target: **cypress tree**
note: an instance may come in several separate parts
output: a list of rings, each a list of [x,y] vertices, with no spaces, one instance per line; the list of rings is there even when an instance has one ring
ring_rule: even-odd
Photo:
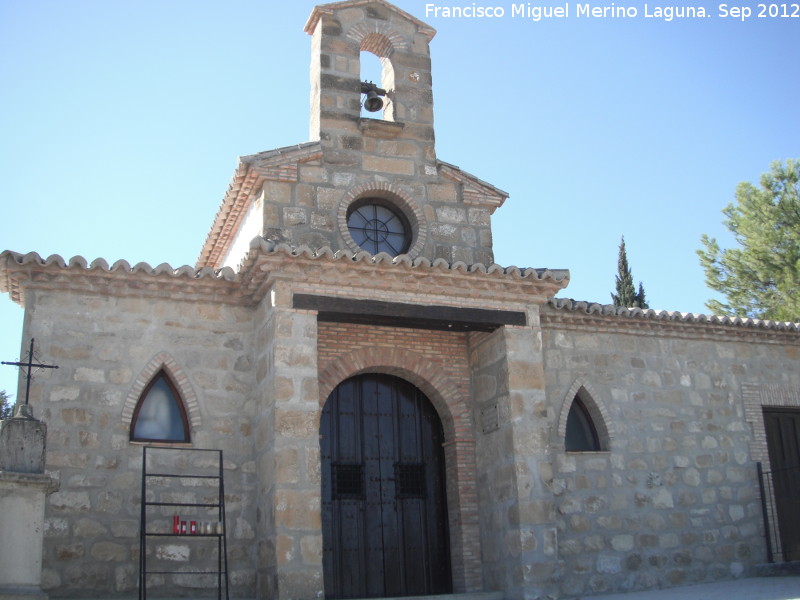
[[[616,276],[616,294],[611,294],[613,305],[618,306],[627,307],[631,308],[636,307],[644,309],[649,307],[645,299],[645,292],[642,283],[639,282],[638,293],[634,287],[632,273],[628,262],[625,244],[624,236],[622,236],[618,256],[618,272]]]

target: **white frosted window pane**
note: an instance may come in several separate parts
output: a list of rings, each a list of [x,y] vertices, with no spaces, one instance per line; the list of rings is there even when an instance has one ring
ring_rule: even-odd
[[[146,397],[142,402],[134,429],[134,439],[140,439],[174,441],[186,441],[182,416],[178,402],[169,386],[163,377],[159,377],[151,387]]]

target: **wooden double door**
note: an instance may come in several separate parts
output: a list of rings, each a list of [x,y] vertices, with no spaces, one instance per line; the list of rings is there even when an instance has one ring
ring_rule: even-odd
[[[780,409],[764,409],[764,418],[772,477],[774,498],[778,521],[778,527],[784,561],[796,561],[800,560],[800,493],[800,410]]]
[[[351,378],[340,384],[328,398],[322,413],[320,432],[322,487],[323,565],[326,598],[367,598],[448,593],[452,590],[444,474],[443,432],[440,420],[429,400],[415,386],[402,379],[384,374],[369,374]]]

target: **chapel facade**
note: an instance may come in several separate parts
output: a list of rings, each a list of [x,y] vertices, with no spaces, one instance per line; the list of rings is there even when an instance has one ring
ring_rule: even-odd
[[[477,592],[523,600],[661,587],[748,575],[769,557],[756,463],[770,471],[772,418],[793,423],[800,408],[800,329],[788,324],[627,309],[556,298],[569,282],[568,270],[503,268],[493,262],[491,218],[509,194],[436,157],[430,51],[434,29],[384,0],[349,0],[315,7],[304,29],[311,37],[310,141],[241,158],[193,269],[3,252],[0,256],[0,288],[25,308],[23,342],[36,337],[41,354],[61,367],[37,378],[31,396],[36,416],[48,424],[46,466],[61,487],[47,499],[42,588],[53,597],[133,597],[140,583],[140,561],[171,567],[148,581],[156,596],[199,596],[209,590],[192,565],[217,555],[183,536],[169,537],[173,509],[166,506],[147,517],[167,535],[141,543],[142,500],[206,503],[201,486],[190,481],[179,491],[165,477],[142,487],[142,447],[223,450],[226,573],[231,597],[290,599],[388,597]],[[376,54],[383,67],[381,84],[362,85],[360,53]],[[192,453],[169,464],[179,475],[208,465]],[[790,536],[777,543],[784,559],[794,558],[800,544]],[[378,118],[362,116],[363,97],[383,108]]]

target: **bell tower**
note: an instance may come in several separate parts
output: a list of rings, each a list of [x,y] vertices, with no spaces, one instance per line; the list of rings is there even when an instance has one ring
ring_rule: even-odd
[[[311,36],[310,142],[242,157],[239,166],[201,254],[199,265],[236,268],[248,253],[251,240],[259,236],[272,245],[321,251],[381,254],[421,261],[493,265],[491,215],[509,195],[454,165],[438,159],[435,144],[430,44],[436,30],[384,0],[348,0],[316,6],[304,27]],[[364,68],[370,62],[379,73]]]
[[[383,0],[350,0],[317,6],[312,13],[304,29],[312,36],[310,124],[310,139],[321,142],[326,155],[337,155],[347,163],[345,156],[353,152],[375,152],[379,144],[369,140],[392,139],[413,142],[417,161],[435,163],[431,66],[429,44],[436,31],[423,22]],[[371,53],[379,59],[381,66],[381,81],[365,86],[361,59],[362,53]],[[373,109],[382,103],[382,108],[374,112],[375,119],[361,117],[363,101],[368,99]]]

